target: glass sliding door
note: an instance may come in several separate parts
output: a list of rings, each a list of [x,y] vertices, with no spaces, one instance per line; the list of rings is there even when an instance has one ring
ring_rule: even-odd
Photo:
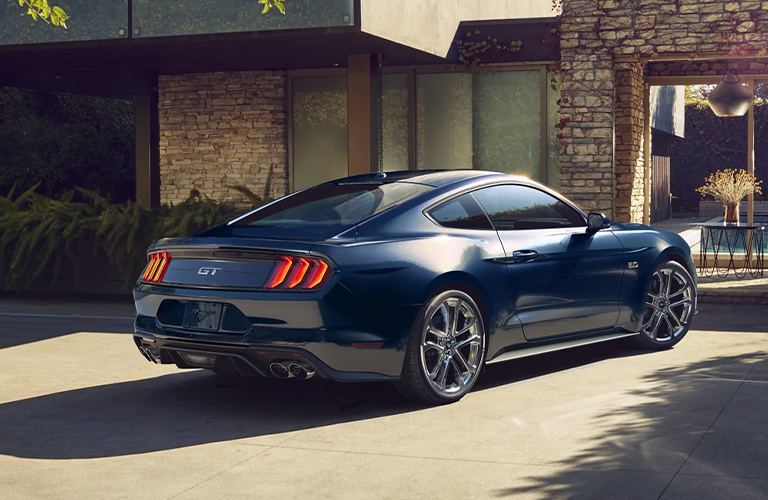
[[[417,75],[417,95],[416,152],[418,169],[473,169],[472,157],[473,153],[472,137],[473,119],[472,90],[472,75],[448,73]]]
[[[541,106],[541,71],[509,71],[485,74],[479,73],[473,76],[474,169],[496,171],[525,176],[535,180],[540,180],[542,159],[541,138],[542,111]]]
[[[292,80],[292,143],[293,153],[292,170],[293,192],[338,178],[346,177],[348,173],[348,125],[347,76],[325,76],[323,77],[297,77]]]
[[[409,152],[408,131],[408,103],[407,76],[402,74],[383,75],[382,114],[382,139],[383,171],[409,170],[408,156]]]

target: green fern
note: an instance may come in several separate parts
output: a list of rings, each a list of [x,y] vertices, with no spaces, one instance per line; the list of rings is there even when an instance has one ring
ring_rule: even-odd
[[[55,200],[36,193],[39,184],[16,196],[16,186],[12,187],[7,196],[0,196],[0,289],[21,290],[46,276],[54,284],[63,268],[70,267],[75,270],[75,279],[79,279],[85,270],[90,268],[94,260],[107,261],[118,268],[125,277],[126,285],[132,283],[146,264],[146,249],[152,241],[164,237],[181,237],[193,235],[238,215],[234,209],[210,199],[194,189],[187,199],[177,205],[166,205],[151,209],[135,203],[113,204],[110,199],[96,192],[80,188],[65,193]],[[268,199],[255,196],[251,200],[256,207]]]

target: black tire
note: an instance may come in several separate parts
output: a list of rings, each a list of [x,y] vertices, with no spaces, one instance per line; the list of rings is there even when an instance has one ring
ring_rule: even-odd
[[[485,325],[480,308],[471,296],[460,290],[450,289],[437,292],[425,302],[412,326],[400,380],[395,382],[397,389],[407,398],[421,403],[434,404],[448,404],[459,400],[473,387],[479,375],[485,358],[487,338]],[[449,325],[452,307],[456,316],[456,326]],[[435,366],[434,376],[430,377],[428,366]],[[436,332],[446,333],[445,337],[437,337]]]
[[[647,291],[644,296],[645,308],[639,335],[633,337],[632,341],[636,347],[653,350],[662,350],[670,348],[680,342],[690,329],[696,310],[697,298],[696,287],[690,274],[684,266],[674,261],[666,261],[658,266],[646,287]],[[666,280],[670,281],[665,293]]]

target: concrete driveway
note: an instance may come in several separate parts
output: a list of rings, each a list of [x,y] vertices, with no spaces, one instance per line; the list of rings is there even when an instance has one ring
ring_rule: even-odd
[[[768,498],[768,328],[764,306],[704,305],[693,330],[676,349],[658,353],[634,352],[618,342],[496,365],[485,372],[476,389],[456,405],[424,409],[403,401],[388,384],[346,385],[318,381],[260,381],[234,386],[220,385],[212,374],[149,364],[137,352],[130,335],[131,304],[27,303],[2,299],[0,311],[0,499],[71,499],[350,498],[630,498],[634,499],[681,498]]]

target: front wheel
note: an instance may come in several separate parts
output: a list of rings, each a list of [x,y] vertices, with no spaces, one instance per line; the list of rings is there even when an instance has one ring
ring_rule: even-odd
[[[668,261],[661,264],[653,274],[645,298],[645,310],[640,334],[635,339],[641,347],[659,350],[671,347],[679,342],[685,336],[689,329],[695,313],[696,301],[696,288],[691,276],[685,267],[674,261]]]
[[[412,328],[401,378],[396,384],[398,390],[410,399],[431,404],[444,404],[457,401],[472,388],[476,381],[485,356],[486,334],[480,310],[471,296],[459,290],[447,290],[434,295],[422,308]]]

